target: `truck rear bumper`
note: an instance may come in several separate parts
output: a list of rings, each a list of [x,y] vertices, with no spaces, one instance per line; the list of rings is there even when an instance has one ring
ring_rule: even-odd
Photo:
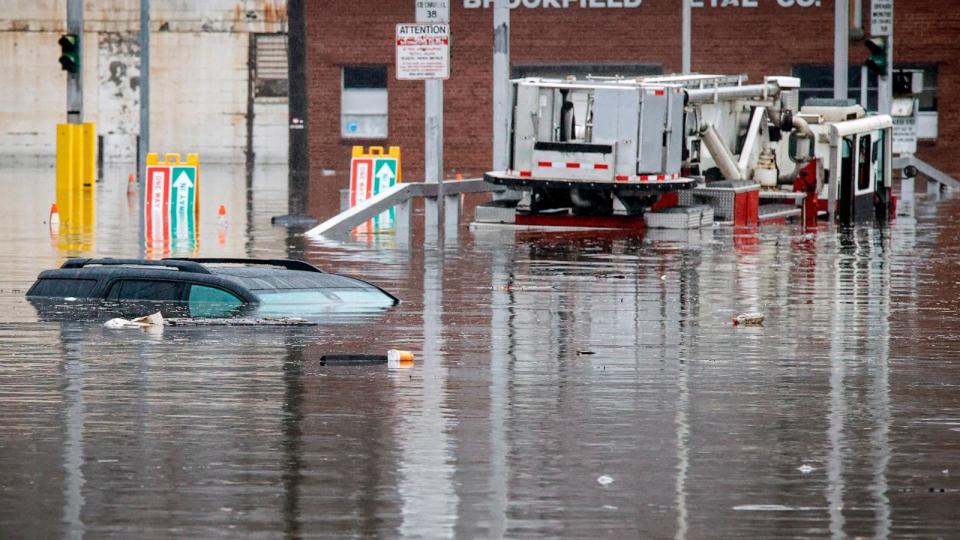
[[[666,192],[692,188],[697,182],[697,178],[688,178],[677,175],[645,175],[620,178],[613,182],[600,182],[594,181],[533,177],[518,171],[492,171],[484,174],[484,181],[491,183],[521,189],[543,188],[548,189],[578,189],[611,191],[615,193],[642,192]]]

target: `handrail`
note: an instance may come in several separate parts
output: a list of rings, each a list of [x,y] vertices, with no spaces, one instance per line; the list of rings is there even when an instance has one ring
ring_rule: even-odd
[[[200,264],[194,261],[184,260],[166,260],[125,259],[103,258],[72,258],[64,262],[60,269],[73,269],[82,268],[90,265],[111,266],[151,266],[173,268],[179,271],[203,274],[211,274],[211,272]]]
[[[488,183],[481,178],[444,181],[440,184],[418,182],[397,184],[351,208],[325,221],[304,233],[307,237],[330,236],[349,233],[352,229],[379,214],[416,197],[427,197],[450,196],[465,193],[494,192],[503,191],[503,187]]]

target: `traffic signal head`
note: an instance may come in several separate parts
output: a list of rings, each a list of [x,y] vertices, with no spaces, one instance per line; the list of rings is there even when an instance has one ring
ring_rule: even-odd
[[[61,48],[61,54],[59,61],[63,70],[74,74],[79,72],[80,68],[80,53],[78,36],[74,34],[66,34],[61,36],[58,42]]]
[[[884,37],[875,37],[866,40],[865,44],[869,52],[869,57],[865,63],[866,67],[872,72],[879,76],[884,77],[888,76],[887,47],[887,39]]]

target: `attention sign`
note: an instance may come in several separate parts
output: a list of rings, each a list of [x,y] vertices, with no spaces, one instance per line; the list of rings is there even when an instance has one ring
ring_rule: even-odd
[[[449,56],[450,30],[448,24],[397,24],[396,29],[396,56],[397,80],[416,80],[449,79]]]

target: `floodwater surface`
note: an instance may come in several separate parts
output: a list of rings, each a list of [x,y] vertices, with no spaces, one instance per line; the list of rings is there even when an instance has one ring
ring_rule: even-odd
[[[23,295],[39,271],[60,265],[67,255],[137,257],[139,247],[135,203],[125,193],[125,174],[108,175],[98,187],[96,230],[81,239],[53,238],[45,222],[52,192],[52,169],[4,170],[0,262],[0,538],[21,537],[549,537],[587,538],[956,537],[960,522],[960,344],[960,199],[919,198],[915,218],[900,217],[891,226],[805,233],[790,224],[742,234],[721,227],[692,232],[572,233],[462,229],[442,246],[384,236],[317,242],[269,225],[270,216],[285,213],[285,171],[259,171],[244,184],[242,170],[205,171],[199,237],[189,253],[204,256],[293,257],[377,283],[403,301],[384,313],[328,318],[311,327],[168,327],[158,332],[105,329],[99,321],[42,322]],[[393,347],[417,354],[413,369],[389,370],[383,366],[320,366],[321,355],[337,353],[382,354]],[[765,314],[764,326],[733,326],[733,317],[754,310]],[[227,204],[229,226],[217,221],[217,205]]]

